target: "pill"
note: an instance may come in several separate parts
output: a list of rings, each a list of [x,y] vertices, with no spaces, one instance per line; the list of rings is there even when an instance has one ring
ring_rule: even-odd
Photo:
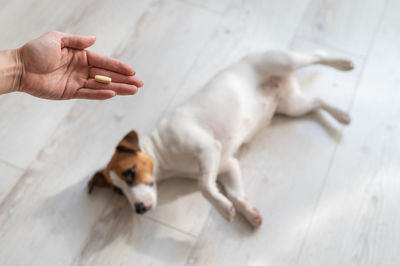
[[[111,78],[106,76],[100,75],[95,75],[95,80],[98,82],[105,84],[109,84],[112,80]]]

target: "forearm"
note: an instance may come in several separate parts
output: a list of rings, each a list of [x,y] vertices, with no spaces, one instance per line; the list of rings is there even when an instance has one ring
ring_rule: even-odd
[[[19,89],[20,81],[22,73],[22,64],[18,49],[10,50],[0,51],[0,94],[8,93],[15,91]]]

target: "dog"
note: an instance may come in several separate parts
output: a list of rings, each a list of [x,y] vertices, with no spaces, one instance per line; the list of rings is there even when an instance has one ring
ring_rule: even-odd
[[[249,203],[244,190],[240,166],[235,154],[242,145],[249,142],[256,132],[270,123],[275,113],[296,117],[321,109],[327,112],[339,122],[346,125],[350,123],[349,114],[317,98],[309,98],[302,93],[295,75],[296,70],[308,66],[318,64],[332,67],[344,71],[353,70],[353,63],[346,59],[328,57],[325,52],[300,53],[285,51],[267,51],[247,55],[238,62],[228,67],[217,74],[199,91],[173,113],[169,118],[163,119],[152,133],[140,139],[136,131],[132,130],[119,142],[108,165],[94,175],[88,184],[89,194],[95,186],[114,188],[116,192],[125,195],[135,212],[141,214],[154,208],[157,202],[157,182],[173,177],[185,177],[197,180],[199,189],[206,199],[231,223],[237,210],[242,214],[255,229],[261,225],[262,218],[258,210]],[[225,193],[220,192],[217,182],[221,184]]]

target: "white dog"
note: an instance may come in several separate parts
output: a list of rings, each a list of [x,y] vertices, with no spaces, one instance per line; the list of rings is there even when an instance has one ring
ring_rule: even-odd
[[[240,211],[254,227],[260,226],[262,219],[257,209],[248,202],[242,183],[242,176],[238,161],[234,156],[242,144],[249,142],[254,134],[261,128],[269,124],[274,114],[278,113],[290,116],[300,116],[319,109],[326,111],[341,123],[348,124],[350,119],[348,114],[328,104],[319,98],[308,98],[301,92],[295,76],[296,70],[314,64],[327,65],[343,71],[354,69],[351,60],[335,58],[328,58],[322,51],[308,54],[280,51],[270,51],[251,54],[217,74],[198,93],[193,96],[170,117],[163,120],[149,136],[139,139],[135,131],[132,131],[121,140],[111,160],[106,168],[96,173],[89,183],[89,192],[96,186],[112,186],[125,195],[136,212],[143,213],[155,207],[157,199],[155,183],[170,177],[186,177],[196,179],[201,192],[210,202],[229,222],[235,217],[235,210]],[[217,180],[223,187],[226,195],[222,194],[217,187]]]

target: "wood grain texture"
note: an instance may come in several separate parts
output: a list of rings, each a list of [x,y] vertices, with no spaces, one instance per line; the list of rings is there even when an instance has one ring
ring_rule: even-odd
[[[230,2],[232,2],[232,0],[217,0],[219,1],[211,0],[183,0],[196,6],[202,8],[206,9],[210,11],[218,12],[219,13],[223,13]]]
[[[0,202],[5,198],[8,193],[17,182],[19,178],[23,172],[24,171],[11,165],[7,164],[3,162],[0,162]]]
[[[0,265],[291,265],[400,265],[397,253],[400,242],[398,206],[400,144],[397,139],[399,128],[399,72],[400,20],[397,13],[400,8],[399,1],[347,0],[256,0],[252,1],[232,0],[205,1],[193,0],[100,1],[0,0],[0,49],[14,48],[52,29],[73,33],[96,35],[97,41],[91,50],[118,58],[132,65],[145,84],[136,96],[116,98],[105,102],[75,101],[51,102],[18,93],[0,96]],[[306,92],[310,96],[317,95],[337,106],[351,110],[352,124],[345,129],[323,112],[296,119],[279,116],[248,145],[242,148],[239,154],[246,190],[251,201],[262,213],[264,222],[259,231],[253,231],[242,216],[238,215],[232,224],[227,223],[198,192],[196,183],[188,180],[171,180],[159,185],[159,207],[143,216],[134,215],[125,198],[109,190],[98,189],[90,196],[86,194],[86,184],[93,173],[107,162],[120,138],[133,128],[141,134],[149,133],[162,117],[166,116],[204,85],[216,72],[250,52],[272,48],[308,51],[324,48],[332,55],[352,58],[357,66],[354,72],[344,73],[321,66],[310,67],[297,73]]]
[[[368,58],[368,62],[363,74],[352,111],[354,121],[353,125],[344,131],[343,140],[337,151],[328,175],[325,187],[318,203],[311,226],[300,257],[298,265],[363,265],[367,266],[378,265],[398,265],[400,261],[398,254],[398,248],[400,243],[399,216],[399,192],[400,186],[399,173],[400,143],[398,138],[400,110],[398,102],[400,98],[400,92],[398,64],[400,57],[398,50],[400,43],[400,19],[397,12],[400,7],[399,1],[389,1],[382,23],[378,31]]]
[[[386,1],[364,0],[313,0],[310,4],[299,28],[298,36],[314,41],[327,46],[336,48],[359,56],[363,56],[367,55],[368,49],[374,37],[375,32],[381,17]]]
[[[92,230],[88,243],[77,257],[73,265],[184,265],[186,257],[195,241],[195,238],[182,233],[141,216],[134,214],[123,198],[117,195],[115,195],[111,203],[113,208],[107,208],[103,214],[101,219],[97,221]]]
[[[0,131],[0,159],[13,164],[21,168],[26,168],[38,153],[55,129],[60,121],[69,111],[73,103],[72,101],[66,102],[55,102],[38,99],[26,94],[18,93],[13,93],[8,95],[2,95],[0,99],[0,125],[3,130]]]

